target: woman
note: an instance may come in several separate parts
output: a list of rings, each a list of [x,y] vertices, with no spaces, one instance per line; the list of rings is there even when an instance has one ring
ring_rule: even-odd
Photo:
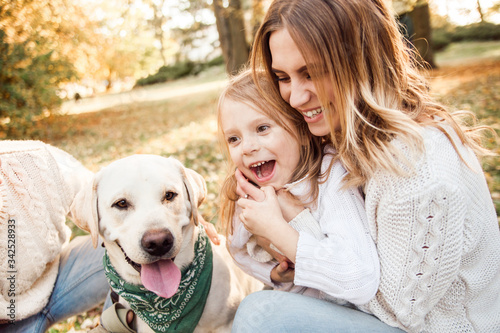
[[[75,200],[76,193],[82,188],[85,182],[91,180],[93,174],[71,155],[57,148],[39,141],[22,140],[18,141],[1,140],[0,148],[0,234],[2,241],[0,248],[0,307],[0,331],[4,333],[29,332],[34,333],[42,333],[47,331],[51,325],[93,308],[104,302],[109,289],[102,264],[103,248],[94,249],[89,235],[76,237],[70,241],[71,230],[66,224],[66,218],[73,215],[71,208]]]
[[[240,306],[235,320],[234,332],[249,326],[258,331],[272,330],[317,331],[324,329],[331,331],[383,331],[395,327],[410,332],[499,332],[500,326],[500,235],[495,211],[486,182],[476,155],[487,153],[480,145],[481,128],[467,128],[452,117],[445,108],[432,101],[426,83],[416,69],[411,52],[405,44],[393,17],[382,0],[278,0],[273,2],[255,39],[252,60],[253,71],[266,70],[268,79],[276,82],[274,90],[262,90],[263,94],[278,94],[304,117],[312,134],[330,138],[348,174],[345,179],[345,186],[359,186],[363,188],[370,232],[376,244],[380,260],[381,278],[376,297],[356,308],[378,317],[378,324],[372,323],[374,316],[298,295],[266,291],[250,295]],[[258,236],[266,237],[290,258],[295,258],[295,276],[300,275],[302,245],[300,236],[294,248],[280,249],[280,236],[259,233],[263,228],[262,211],[274,209],[276,202],[275,194],[266,189],[258,190],[239,178],[239,196],[249,195],[256,200],[239,199],[242,210],[241,218],[246,228]]]

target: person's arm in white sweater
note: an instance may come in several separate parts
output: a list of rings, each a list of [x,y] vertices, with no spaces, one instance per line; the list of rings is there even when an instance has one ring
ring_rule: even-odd
[[[480,167],[473,153],[462,150],[463,157],[469,165],[477,165],[477,170],[471,170],[462,161],[446,137],[441,134],[436,135],[428,131],[426,137],[428,156],[422,156],[415,168],[415,174],[410,178],[397,177],[387,172],[379,172],[369,183],[367,188],[366,205],[369,222],[376,237],[381,266],[381,285],[377,296],[368,305],[368,309],[379,318],[397,323],[410,332],[420,332],[424,326],[426,315],[430,312],[457,279],[466,240],[464,236],[469,232],[476,232],[465,228],[465,221],[472,197],[482,198],[479,190],[465,194],[460,188],[460,183],[466,182],[478,184],[484,181]],[[450,177],[452,170],[456,170],[457,178]],[[488,196],[483,200],[491,200]]]
[[[437,184],[424,191],[408,193],[408,197],[381,201],[377,209],[380,213],[377,220],[379,240],[378,246],[382,269],[382,276],[380,292],[370,304],[378,308],[383,301],[385,309],[397,316],[397,321],[403,324],[405,328],[412,332],[419,332],[424,323],[425,317],[442,297],[456,277],[460,264],[463,242],[465,201],[461,193],[453,185]]]
[[[343,299],[355,304],[362,304],[368,302],[375,294],[378,288],[380,275],[378,256],[375,245],[369,233],[363,199],[358,189],[354,188],[341,189],[343,176],[347,173],[340,163],[336,162],[332,168],[328,180],[321,189],[318,210],[321,232],[327,236],[319,242],[307,233],[301,231],[297,245],[295,268],[295,284],[317,289],[337,298]]]

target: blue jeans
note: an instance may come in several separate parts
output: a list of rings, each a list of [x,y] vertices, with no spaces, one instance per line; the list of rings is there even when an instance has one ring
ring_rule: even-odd
[[[104,274],[102,260],[104,249],[100,246],[96,249],[93,248],[90,236],[81,236],[73,239],[61,254],[58,276],[50,298],[47,304],[41,312],[25,319],[18,321],[13,324],[0,325],[0,331],[3,333],[12,333],[16,332],[23,333],[43,333],[52,325],[65,319],[91,309],[97,306],[104,301],[110,289]]]
[[[245,298],[238,308],[231,331],[236,333],[253,332],[284,332],[288,333],[295,332],[361,332],[365,333],[370,332],[404,332],[399,329],[389,326],[373,316],[358,310],[310,297],[287,292],[265,290],[251,294]]]

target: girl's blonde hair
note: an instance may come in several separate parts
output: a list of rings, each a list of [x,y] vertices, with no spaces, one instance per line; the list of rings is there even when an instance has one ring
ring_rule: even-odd
[[[312,135],[302,117],[298,113],[279,97],[274,99],[272,103],[263,98],[255,83],[251,70],[246,69],[232,78],[220,96],[217,108],[217,113],[219,144],[226,157],[228,169],[228,174],[222,185],[220,193],[220,208],[219,212],[220,226],[227,236],[232,233],[232,221],[235,210],[235,206],[237,199],[235,174],[236,168],[230,157],[228,145],[221,127],[222,121],[222,109],[227,100],[243,103],[255,110],[267,116],[284,129],[297,140],[301,148],[299,162],[289,182],[293,182],[305,178],[311,181],[311,191],[308,196],[312,201],[316,200],[318,192],[318,184],[321,171],[321,162],[323,154],[322,139]],[[262,81],[261,88],[265,89],[270,88],[269,82]],[[263,74],[258,72],[254,77],[258,80],[263,79]]]
[[[401,161],[411,164],[390,142],[396,136],[408,144],[414,151],[420,152],[424,150],[421,126],[433,126],[439,128],[457,148],[450,136],[440,124],[444,121],[455,130],[463,144],[470,146],[479,155],[487,152],[481,145],[479,131],[486,127],[468,128],[454,120],[444,107],[432,101],[427,84],[418,71],[414,55],[404,41],[394,17],[385,5],[386,0],[274,0],[255,38],[251,59],[252,68],[256,73],[265,69],[267,82],[274,82],[271,89],[259,87],[268,100],[273,102],[279,93],[278,84],[272,70],[272,60],[269,44],[271,33],[286,28],[302,54],[312,78],[322,78],[314,81],[321,105],[325,107],[326,118],[332,128],[332,114],[338,114],[340,118],[340,131],[332,132],[331,139],[348,173],[345,186],[362,186],[372,177],[376,170],[382,168],[402,175]],[[328,80],[332,87],[328,92],[323,84],[324,80]]]

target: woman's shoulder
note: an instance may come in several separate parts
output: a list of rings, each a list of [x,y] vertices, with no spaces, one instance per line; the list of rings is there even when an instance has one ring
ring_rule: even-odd
[[[367,192],[371,189],[387,191],[396,197],[424,190],[437,186],[457,186],[460,181],[460,174],[467,172],[478,173],[481,169],[473,152],[462,144],[457,135],[448,125],[444,124],[441,128],[428,126],[421,129],[421,134],[423,142],[423,150],[416,149],[402,139],[397,138],[393,140],[392,145],[399,154],[397,161],[404,173],[398,173],[391,170],[379,169],[367,183]]]

